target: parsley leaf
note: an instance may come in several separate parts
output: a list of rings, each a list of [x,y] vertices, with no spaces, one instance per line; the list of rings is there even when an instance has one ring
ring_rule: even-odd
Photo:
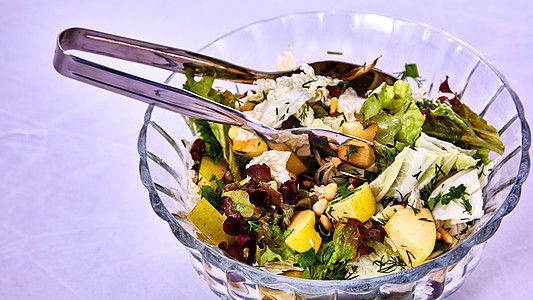
[[[315,254],[315,250],[314,248],[310,248],[309,250],[304,252],[299,255],[298,263],[302,269],[306,269],[310,266],[314,264],[316,260]]]
[[[471,212],[471,206],[469,202],[465,197],[465,196],[470,194],[466,192],[466,187],[463,183],[456,187],[452,185],[449,190],[446,194],[442,195],[440,194],[435,197],[428,200],[428,206],[432,211],[438,202],[440,202],[444,205],[448,204],[454,199],[462,199],[464,205],[468,212],[469,207]],[[466,201],[468,203],[465,205]]]
[[[201,192],[201,196],[207,200],[212,205],[216,208],[218,209],[222,208],[223,200],[221,196],[222,195],[225,184],[223,179],[219,179],[217,180],[216,181],[216,189],[214,189],[209,185],[205,185],[200,188]]]
[[[401,81],[402,80],[406,80],[408,78],[412,78],[416,82],[419,87],[421,86],[424,80],[420,77],[418,70],[417,65],[413,63],[409,64],[405,63],[405,70],[401,72],[394,73],[395,75],[400,76]]]

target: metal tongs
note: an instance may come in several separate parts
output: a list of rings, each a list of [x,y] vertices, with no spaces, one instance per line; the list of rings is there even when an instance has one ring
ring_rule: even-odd
[[[192,68],[199,72],[207,67],[215,70],[217,79],[250,84],[259,79],[276,78],[280,76],[289,76],[296,72],[300,72],[299,68],[282,72],[262,72],[240,66],[196,52],[164,46],[82,28],[70,28],[59,34],[53,63],[55,68],[60,74],[152,105],[194,118],[240,126],[253,131],[266,141],[271,149],[277,149],[279,140],[285,140],[292,135],[310,134],[329,143],[341,144],[349,140],[358,140],[372,146],[372,142],[331,130],[308,128],[300,128],[277,130],[249,117],[242,112],[202,97],[183,89],[156,82],[111,68],[68,53],[68,50],[77,50],[139,63],[184,74],[184,68]],[[391,84],[397,79],[392,76],[374,69],[358,77],[348,83],[359,93],[363,93],[378,86],[384,81]],[[361,66],[342,62],[325,61],[308,64],[315,69],[316,74],[333,76],[346,73]]]

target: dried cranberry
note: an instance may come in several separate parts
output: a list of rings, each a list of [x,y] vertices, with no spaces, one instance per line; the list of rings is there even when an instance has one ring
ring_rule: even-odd
[[[257,183],[263,182],[267,182],[271,180],[271,172],[269,167],[265,164],[255,164],[257,165],[253,165],[248,168],[248,175],[251,178]]]
[[[328,86],[327,88],[331,97],[339,97],[341,95],[343,88],[343,86],[341,85],[337,85],[335,86]]]
[[[280,188],[279,186],[279,191],[283,197],[284,202],[290,204],[296,204],[298,201],[298,180],[296,179],[291,179],[281,184]]]
[[[201,161],[202,158],[205,153],[206,149],[204,141],[201,139],[196,139],[193,144],[190,151],[192,158],[195,161]]]

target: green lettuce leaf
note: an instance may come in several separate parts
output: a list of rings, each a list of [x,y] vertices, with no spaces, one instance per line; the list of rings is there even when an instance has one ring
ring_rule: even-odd
[[[424,117],[421,113],[412,97],[412,91],[408,82],[397,80],[392,87],[384,83],[370,93],[368,97],[363,104],[360,112],[363,116],[363,122],[378,123],[378,130],[375,139],[379,144],[394,146],[398,142],[404,143],[412,146],[422,130],[422,126],[424,123]]]
[[[228,163],[230,171],[236,180],[240,180],[240,168],[235,155],[231,149],[231,141],[228,135],[229,125],[205,121],[206,120],[192,119],[202,139],[206,142],[207,154],[215,159],[218,159],[223,156]],[[235,107],[235,103],[237,99],[234,95],[227,91],[222,91],[212,88],[216,75],[215,71],[209,68],[202,71],[202,77],[198,80],[195,79],[195,71],[189,68],[184,71],[187,79],[182,88],[214,101],[231,107]]]

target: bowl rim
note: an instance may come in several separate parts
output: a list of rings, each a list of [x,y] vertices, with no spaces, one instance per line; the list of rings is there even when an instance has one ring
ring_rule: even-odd
[[[375,15],[418,25],[440,34],[463,46],[467,50],[471,52],[489,67],[500,80],[509,93],[516,107],[521,126],[522,139],[520,163],[515,181],[506,198],[485,225],[443,255],[409,269],[373,277],[349,280],[315,280],[287,277],[263,271],[223,255],[218,251],[203,243],[186,231],[165,207],[151,178],[148,162],[146,142],[147,130],[151,123],[151,117],[154,107],[149,104],[144,117],[144,122],[139,134],[138,145],[140,174],[143,185],[147,188],[152,206],[157,215],[167,222],[175,235],[181,243],[200,252],[204,258],[224,271],[237,272],[255,283],[265,285],[288,285],[295,289],[304,285],[307,291],[345,290],[356,291],[367,291],[372,287],[388,284],[403,284],[413,282],[425,276],[435,270],[445,268],[456,263],[467,255],[471,248],[484,242],[494,234],[500,225],[502,218],[515,208],[519,200],[522,186],[528,176],[530,168],[529,150],[531,141],[531,135],[529,126],[526,120],[523,106],[518,96],[510,86],[506,79],[482,54],[466,43],[442,30],[424,23],[405,18],[367,11],[328,10],[326,11],[316,11],[289,13],[274,17],[256,21],[232,30],[200,48],[200,52],[227,37],[250,27],[298,15],[327,14]],[[166,84],[171,80],[174,74],[172,74],[165,80]]]

